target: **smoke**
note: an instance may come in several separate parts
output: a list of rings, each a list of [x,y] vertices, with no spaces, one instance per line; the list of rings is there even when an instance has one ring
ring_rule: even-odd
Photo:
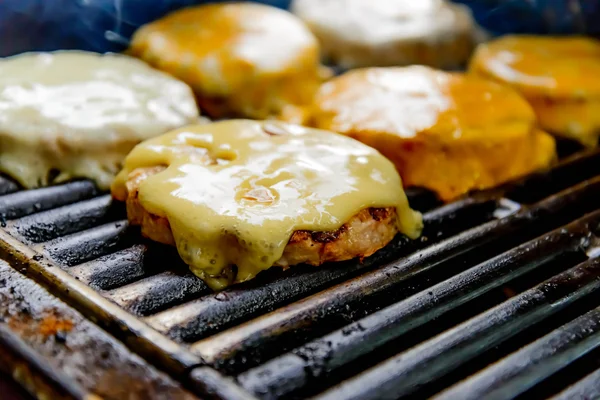
[[[0,57],[27,51],[44,51],[60,49],[79,49],[101,52],[122,50],[127,47],[131,36],[139,26],[161,17],[174,10],[195,4],[203,4],[216,1],[206,0],[0,0]],[[471,6],[480,25],[494,33],[577,33],[600,34],[600,0],[453,0]],[[290,0],[263,0],[259,2],[285,8],[289,5]]]
[[[107,30],[104,35],[105,39],[111,42],[116,43],[120,45],[127,46],[129,45],[129,40],[125,37],[121,35],[121,27],[123,20],[122,16],[123,0],[114,0],[115,18],[115,25],[113,30]]]

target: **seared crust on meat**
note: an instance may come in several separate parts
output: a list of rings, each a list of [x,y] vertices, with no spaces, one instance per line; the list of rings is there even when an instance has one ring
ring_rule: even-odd
[[[286,268],[293,265],[304,263],[317,266],[330,261],[341,261],[356,258],[363,258],[371,255],[389,243],[398,232],[396,222],[397,214],[394,207],[385,208],[370,208],[360,211],[336,231],[318,232],[301,230],[293,233],[285,249],[282,257],[274,265]],[[126,201],[127,214],[130,224],[140,226],[142,234],[151,240],[170,245],[175,245],[170,225],[167,218],[155,215],[144,209],[139,200],[139,186],[141,182],[150,176],[164,170],[165,166],[140,168],[131,172],[126,185],[127,189],[127,197],[119,200]]]
[[[370,208],[362,210],[336,231],[322,232],[298,231],[294,232],[285,249],[282,258],[276,262],[276,265],[285,267],[301,263],[305,263],[317,266],[329,261],[342,261],[358,257],[363,258],[371,255],[391,241],[397,232],[395,221],[397,217],[395,208],[389,207],[387,208]]]

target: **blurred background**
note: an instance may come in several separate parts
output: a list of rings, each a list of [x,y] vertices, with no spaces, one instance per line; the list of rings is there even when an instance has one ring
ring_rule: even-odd
[[[33,50],[79,49],[103,52],[124,50],[132,34],[138,27],[181,7],[212,2],[205,0],[0,0],[0,57]],[[478,23],[493,35],[508,33],[542,33],[565,34],[583,33],[596,36],[600,35],[600,0],[455,0],[471,7]],[[290,0],[264,0],[259,2],[283,8],[288,8]]]

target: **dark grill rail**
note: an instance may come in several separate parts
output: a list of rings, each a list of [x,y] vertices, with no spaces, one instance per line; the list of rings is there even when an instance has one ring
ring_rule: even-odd
[[[0,254],[29,276],[41,282],[133,348],[201,394],[224,399],[263,398],[316,398],[356,399],[436,396],[440,398],[571,398],[598,390],[596,370],[600,368],[600,283],[600,151],[572,155],[549,172],[531,176],[441,207],[428,192],[410,191],[412,205],[424,211],[426,227],[423,238],[412,243],[402,237],[362,263],[356,261],[264,273],[255,280],[214,294],[187,270],[173,249],[143,240],[136,229],[128,227],[122,205],[111,203],[109,195],[98,193],[89,182],[82,181],[31,191],[19,191],[14,183],[0,178]]]

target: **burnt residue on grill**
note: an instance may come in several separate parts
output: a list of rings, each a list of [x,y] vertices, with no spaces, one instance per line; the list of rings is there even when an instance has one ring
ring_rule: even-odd
[[[414,333],[417,329],[429,325],[445,313],[456,311],[470,302],[479,302],[491,292],[537,270],[549,268],[552,263],[576,263],[585,259],[584,254],[589,223],[600,223],[600,213],[596,213],[590,217],[526,243],[512,250],[474,267],[378,312],[302,346],[289,353],[274,359],[241,375],[239,379],[247,387],[259,393],[276,393],[280,396],[307,386],[315,387],[318,381],[342,367],[348,367],[351,363],[359,361],[362,367],[377,360],[373,352],[384,347],[386,351],[381,354],[384,358],[391,343],[401,341],[403,348],[414,342]],[[459,321],[470,316],[456,312],[453,321]],[[430,326],[428,331],[432,333],[437,330]],[[425,333],[419,333],[419,339],[424,338]],[[367,355],[371,360],[363,360]]]
[[[31,191],[21,191],[7,180],[0,180],[1,254],[13,261],[14,267],[44,284],[125,343],[201,396],[223,399],[290,399],[311,396],[340,399],[403,397],[480,398],[495,392],[523,398],[566,397],[595,390],[596,363],[596,307],[600,306],[599,266],[600,244],[600,151],[577,152],[562,145],[562,154],[571,154],[555,167],[442,206],[431,193],[418,188],[406,191],[414,206],[424,212],[425,230],[421,239],[412,242],[401,236],[369,258],[315,267],[299,266],[286,271],[270,269],[251,281],[214,293],[188,271],[173,248],[149,242],[127,224],[123,206],[111,202],[108,195],[97,193],[89,182],[82,181]],[[68,342],[74,328],[50,312],[41,329],[52,338]],[[523,384],[514,371],[532,379]]]
[[[176,382],[127,350],[123,345],[83,317],[83,316],[49,294],[40,286],[25,278],[0,260],[0,320],[0,324],[16,335],[57,371],[75,381],[80,392],[87,391],[107,399],[135,398],[140,399],[182,399],[191,400],[196,398],[187,392]]]

